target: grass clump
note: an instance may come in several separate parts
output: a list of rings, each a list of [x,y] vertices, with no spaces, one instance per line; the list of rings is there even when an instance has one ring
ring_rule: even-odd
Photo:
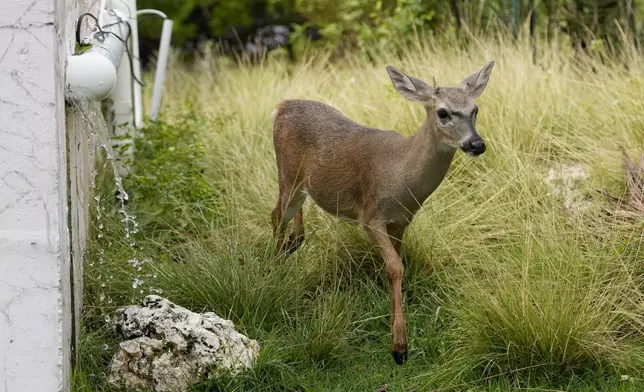
[[[77,390],[103,390],[108,358],[118,338],[105,329],[103,319],[118,307],[139,301],[146,293],[157,292],[195,311],[213,311],[234,321],[241,332],[259,341],[262,348],[257,368],[239,378],[210,380],[193,388],[199,391],[353,391],[376,390],[385,386],[387,391],[435,390],[505,391],[510,390],[641,391],[644,365],[644,224],[641,218],[613,213],[614,207],[604,193],[620,197],[626,189],[621,161],[623,146],[635,153],[644,143],[641,96],[644,87],[640,55],[625,58],[626,65],[575,59],[554,50],[544,50],[534,61],[528,44],[509,45],[496,39],[461,49],[429,39],[409,48],[401,58],[381,54],[368,62],[358,55],[339,65],[316,60],[290,65],[270,60],[253,67],[222,65],[216,57],[206,57],[190,71],[176,63],[169,74],[163,122],[144,130],[127,188],[133,192],[127,211],[137,217],[136,247],[123,237],[122,223],[106,209],[101,219],[103,237],[92,242],[86,270],[86,308]],[[387,63],[429,81],[434,74],[439,84],[454,84],[492,58],[497,62],[486,92],[479,100],[478,128],[489,150],[476,160],[458,154],[446,179],[424,206],[404,238],[404,296],[410,346],[409,363],[398,368],[390,357],[389,290],[380,257],[358,228],[337,222],[309,202],[305,206],[306,242],[286,261],[275,260],[269,216],[278,192],[269,113],[281,99],[308,98],[332,104],[348,116],[366,125],[413,134],[423,118],[422,109],[394,94],[383,68]],[[583,204],[564,209],[565,193],[547,181],[550,169],[572,164],[581,166],[586,176],[570,185]],[[131,260],[150,260],[133,267]],[[132,286],[137,277],[146,283]]]
[[[459,291],[449,298],[454,320],[452,356],[454,368],[479,375],[509,374],[560,383],[576,374],[594,371],[600,372],[621,370],[626,373],[638,373],[644,364],[641,333],[628,327],[636,305],[631,300],[639,297],[638,288],[633,282],[635,259],[625,263],[617,252],[601,247],[583,250],[584,244],[571,233],[557,241],[546,233],[549,228],[535,229],[526,234],[525,248],[518,252],[505,255],[484,253],[479,264],[465,266],[459,279]],[[641,313],[637,318],[642,321]]]

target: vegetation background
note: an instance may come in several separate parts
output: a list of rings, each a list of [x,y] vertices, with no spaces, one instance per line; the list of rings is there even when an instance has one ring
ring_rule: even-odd
[[[636,0],[183,0],[139,0],[139,8],[157,8],[163,10],[175,23],[173,43],[191,54],[202,44],[210,40],[219,40],[233,51],[253,40],[263,27],[273,25],[286,25],[291,33],[288,47],[300,55],[312,39],[315,49],[325,48],[338,52],[371,51],[375,48],[399,49],[401,42],[410,42],[420,32],[436,35],[454,34],[461,36],[503,32],[517,35],[521,25],[527,25],[531,36],[545,38],[550,42],[557,41],[564,36],[575,48],[600,49],[600,43],[610,47],[618,46],[625,34],[633,43],[641,40],[644,7]],[[152,19],[140,34],[142,50],[147,55],[157,47],[161,23]]]
[[[83,326],[74,386],[75,391],[107,391],[106,372],[120,338],[106,324],[118,307],[139,302],[148,293],[158,293],[194,311],[213,311],[234,321],[240,331],[261,343],[260,360],[254,370],[237,378],[206,380],[193,391],[644,391],[644,212],[635,174],[624,175],[623,153],[635,157],[644,154],[644,59],[640,47],[644,7],[634,0],[478,1],[362,0],[218,0],[157,1],[140,0],[138,6],[162,9],[175,21],[174,52],[169,66],[162,120],[139,131],[131,174],[122,179],[129,196],[125,206],[113,197],[115,180],[105,153],[97,166],[92,238],[86,259]],[[287,262],[276,261],[269,216],[278,191],[269,112],[284,98],[307,98],[329,103],[362,124],[412,134],[423,120],[423,109],[397,95],[383,69],[388,63],[430,82],[434,75],[439,85],[453,85],[491,59],[497,61],[488,88],[479,100],[478,126],[489,150],[476,160],[458,153],[446,180],[425,204],[404,239],[404,305],[408,318],[409,362],[397,367],[390,356],[389,297],[382,261],[359,229],[336,221],[309,202],[305,206],[307,241]],[[282,48],[254,38],[260,29],[278,24],[288,26],[288,39]],[[149,48],[155,47],[155,20],[145,20],[152,27],[139,30]]]

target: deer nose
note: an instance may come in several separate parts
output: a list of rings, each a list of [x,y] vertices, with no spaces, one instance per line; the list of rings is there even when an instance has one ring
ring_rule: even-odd
[[[485,144],[483,140],[477,140],[470,143],[470,150],[473,155],[479,155],[485,152],[486,148]]]
[[[465,143],[463,150],[468,153],[474,155],[480,155],[484,153],[485,151],[485,143],[483,140],[479,139],[471,142]]]

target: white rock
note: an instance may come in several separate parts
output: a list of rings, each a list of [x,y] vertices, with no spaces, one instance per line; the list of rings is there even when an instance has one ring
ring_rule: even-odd
[[[259,346],[257,342],[236,331],[232,322],[221,318],[212,312],[202,314],[194,313],[154,294],[143,299],[143,306],[130,306],[118,309],[112,323],[115,329],[123,335],[127,340],[121,343],[119,350],[112,359],[108,381],[113,387],[139,391],[176,392],[187,391],[189,386],[205,378],[224,374],[235,375],[252,367],[259,354]]]
[[[546,181],[550,188],[550,193],[557,196],[562,195],[565,209],[569,211],[577,212],[581,212],[587,209],[590,205],[579,189],[581,183],[588,178],[588,170],[582,164],[575,164],[567,165],[563,164],[549,169],[548,176]]]

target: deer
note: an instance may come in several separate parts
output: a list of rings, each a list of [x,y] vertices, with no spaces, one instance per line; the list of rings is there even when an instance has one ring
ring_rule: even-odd
[[[341,220],[360,225],[383,259],[390,289],[390,322],[392,334],[392,355],[396,364],[401,365],[407,361],[408,353],[405,316],[403,312],[402,287],[404,268],[401,256],[401,248],[404,232],[423,203],[438,187],[445,177],[458,149],[471,156],[478,156],[486,152],[486,145],[476,128],[478,107],[475,101],[486,88],[495,62],[491,61],[453,87],[438,87],[434,77],[432,86],[389,65],[385,68],[395,89],[405,98],[423,106],[427,116],[418,131],[410,136],[404,136],[396,131],[371,128],[356,123],[331,106],[314,100],[296,99],[281,101],[272,113],[274,151],[277,165],[279,192],[271,218],[278,256],[285,256],[295,251],[304,240],[303,205],[308,196],[325,212],[334,215]],[[285,236],[287,226],[294,219],[293,229],[287,240]]]

